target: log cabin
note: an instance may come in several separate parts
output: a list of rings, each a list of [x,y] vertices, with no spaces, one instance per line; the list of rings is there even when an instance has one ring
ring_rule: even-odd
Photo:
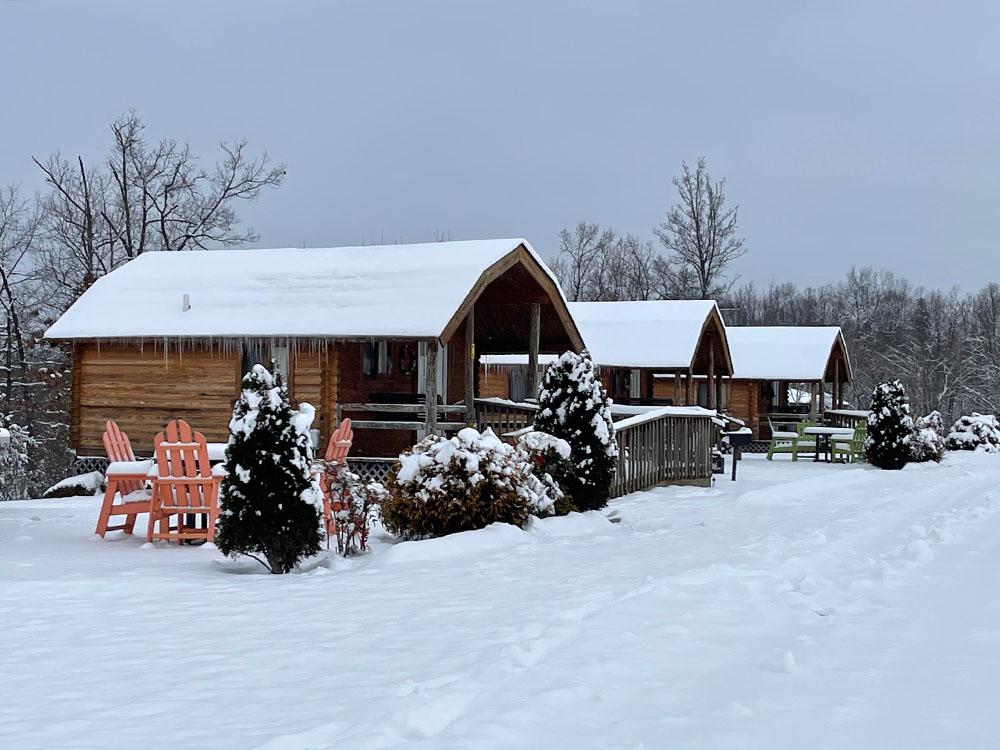
[[[724,323],[716,303],[710,300],[571,302],[569,309],[595,362],[599,365],[602,381],[617,404],[696,406],[724,410],[727,402],[726,378],[732,374],[733,366]],[[532,369],[524,356],[487,357],[481,372],[485,395],[518,400],[520,395],[538,393],[531,380]],[[535,383],[539,380],[536,366]]]
[[[744,421],[758,440],[770,439],[770,423],[786,423],[800,420],[807,416],[820,417],[826,408],[844,409],[844,387],[853,381],[853,372],[846,344],[841,329],[835,326],[811,327],[793,326],[731,327],[727,331],[735,369],[731,385],[730,414]]]
[[[534,357],[584,346],[557,280],[525,239],[513,239],[319,249],[269,249],[146,253],[96,281],[46,333],[46,338],[71,347],[73,360],[71,435],[78,456],[103,456],[102,435],[106,419],[116,419],[139,453],[150,453],[152,436],[171,418],[185,418],[211,441],[226,441],[231,410],[244,374],[254,363],[273,364],[283,376],[293,403],[306,401],[315,406],[322,445],[343,416],[354,419],[354,456],[394,456],[424,434],[451,431],[476,424],[477,360],[484,354],[528,351]]]

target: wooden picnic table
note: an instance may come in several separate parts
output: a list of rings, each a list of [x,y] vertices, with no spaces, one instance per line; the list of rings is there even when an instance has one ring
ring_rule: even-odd
[[[814,455],[814,462],[818,462],[819,460],[821,446],[825,446],[826,462],[832,462],[832,438],[836,436],[853,436],[854,430],[849,428],[813,426],[804,428],[803,435],[815,436],[816,442],[816,449]]]

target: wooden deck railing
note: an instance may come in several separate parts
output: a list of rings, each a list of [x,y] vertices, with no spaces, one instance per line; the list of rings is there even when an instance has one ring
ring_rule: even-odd
[[[519,403],[501,399],[476,398],[476,407],[480,430],[489,427],[499,436],[527,428],[533,424],[538,407],[533,404]]]
[[[337,405],[337,423],[347,414],[371,414],[373,418],[362,419],[352,419],[353,429],[418,430],[423,430],[426,425],[427,404],[423,403],[343,403]],[[465,404],[437,405],[437,426],[440,431],[455,431],[466,427],[465,422],[455,419],[455,415],[464,415]],[[396,415],[413,415],[411,419],[400,420]],[[452,415],[452,420],[445,419],[445,415]],[[382,414],[382,419],[374,418]]]
[[[611,498],[617,497],[665,483],[686,483],[710,485],[712,476],[711,455],[718,431],[717,425],[707,415],[680,415],[654,411],[644,415],[628,419],[616,424],[616,431],[619,453],[615,476],[611,488]]]

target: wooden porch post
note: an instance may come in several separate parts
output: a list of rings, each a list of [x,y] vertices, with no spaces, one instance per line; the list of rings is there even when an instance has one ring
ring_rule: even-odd
[[[708,409],[716,409],[717,404],[716,395],[715,359],[714,346],[710,347],[709,356],[708,381],[707,385]]]
[[[841,385],[840,380],[840,365],[839,359],[835,360],[832,400],[832,407],[835,409],[841,409],[840,398],[840,389]]]
[[[528,349],[528,363],[527,392],[526,399],[537,399],[539,387],[538,376],[538,363],[540,336],[540,304],[532,303],[530,310],[530,319]]]
[[[685,404],[683,405],[689,406],[693,404],[691,397],[692,386],[693,382],[693,367],[688,367],[687,377],[685,385]]]
[[[681,375],[679,371],[675,371],[674,376],[674,392],[673,405],[680,405],[681,395]]]
[[[474,305],[469,311],[465,323],[465,421],[468,426],[476,426],[475,398],[475,365],[476,361],[475,342],[475,310]]]
[[[437,434],[437,380],[438,340],[434,338],[427,341],[427,352],[425,372],[425,383],[426,415],[425,430],[428,435]]]

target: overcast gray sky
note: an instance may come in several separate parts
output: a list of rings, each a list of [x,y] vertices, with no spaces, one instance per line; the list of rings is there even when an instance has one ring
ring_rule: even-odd
[[[107,123],[131,107],[139,111],[153,135],[186,139],[208,156],[217,140],[244,137],[288,164],[287,184],[242,211],[267,246],[356,244],[374,239],[421,241],[446,232],[454,238],[525,236],[546,256],[556,250],[559,229],[585,218],[648,238],[674,196],[669,182],[683,160],[705,155],[715,177],[727,176],[750,252],[737,269],[746,279],[821,283],[839,279],[853,263],[889,267],[921,284],[970,288],[1000,277],[1000,168],[1000,4],[993,2],[619,2],[273,1],[0,0],[0,185],[14,180],[33,190],[41,184],[28,156],[57,150],[96,159],[109,146]]]

